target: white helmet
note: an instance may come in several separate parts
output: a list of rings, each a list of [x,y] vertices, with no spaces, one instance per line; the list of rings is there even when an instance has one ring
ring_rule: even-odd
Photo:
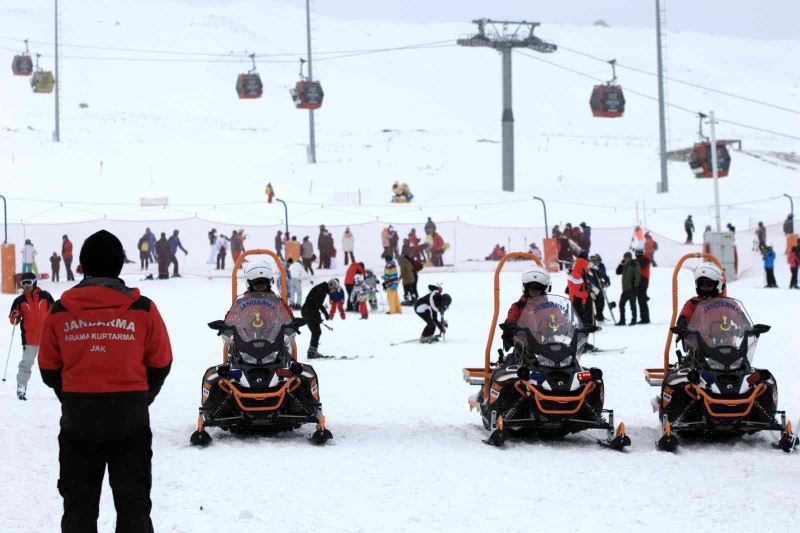
[[[716,264],[709,262],[703,262],[694,270],[694,276],[696,284],[700,281],[701,278],[705,278],[716,283],[716,291],[722,291],[723,276],[723,272]]]
[[[541,286],[543,291],[544,292],[548,291],[551,285],[550,276],[546,269],[537,265],[530,270],[526,272],[522,275],[522,280],[523,288],[527,289],[529,284],[535,283]]]
[[[360,274],[356,274],[354,277],[354,282],[357,284],[359,284],[363,282],[364,280],[363,276]]]
[[[273,277],[273,271],[271,266],[268,262],[261,261],[247,267],[245,271],[245,277],[249,284],[252,284],[255,280],[262,279],[267,279],[271,284]]]

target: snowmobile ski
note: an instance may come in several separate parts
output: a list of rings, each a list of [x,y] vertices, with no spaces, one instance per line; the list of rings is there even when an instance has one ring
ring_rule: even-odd
[[[421,342],[420,337],[416,337],[409,339],[390,343],[390,346],[396,346],[404,344],[417,343]],[[439,342],[441,335],[435,335],[431,341],[428,341],[428,343]]]
[[[585,353],[623,353],[627,350],[627,345],[622,347],[614,348],[600,348],[594,347]]]
[[[343,360],[366,359],[370,359],[375,356],[367,356],[363,357],[358,355],[318,355],[308,359],[309,361],[324,360]]]

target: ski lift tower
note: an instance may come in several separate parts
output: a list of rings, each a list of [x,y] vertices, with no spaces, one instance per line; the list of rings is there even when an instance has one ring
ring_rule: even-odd
[[[479,19],[471,21],[478,26],[478,33],[470,37],[457,39],[457,45],[471,47],[485,47],[494,49],[501,53],[502,59],[503,107],[501,123],[502,127],[502,162],[503,190],[514,192],[514,120],[512,106],[512,64],[511,53],[514,48],[529,48],[541,53],[554,53],[557,49],[557,45],[542,40],[534,35],[534,30],[541,23],[522,21],[499,21],[487,19]]]

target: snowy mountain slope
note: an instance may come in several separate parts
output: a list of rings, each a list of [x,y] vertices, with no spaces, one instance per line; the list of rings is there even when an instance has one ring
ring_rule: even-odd
[[[307,114],[293,108],[287,92],[297,78],[297,58],[304,49],[304,13],[277,2],[186,3],[152,2],[132,4],[106,2],[61,6],[62,144],[51,143],[53,96],[31,94],[25,79],[6,76],[0,82],[0,97],[12,103],[0,112],[0,171],[10,184],[4,189],[11,197],[134,203],[142,196],[168,195],[173,203],[216,203],[260,199],[267,179],[285,199],[335,204],[360,189],[367,207],[348,206],[347,213],[327,212],[325,222],[352,222],[393,213],[406,218],[458,216],[479,223],[540,225],[536,203],[513,215],[468,207],[473,202],[528,199],[533,193],[550,200],[550,220],[575,222],[576,210],[597,226],[631,224],[636,218],[634,202],[646,201],[650,227],[680,235],[679,220],[692,211],[699,226],[709,222],[708,209],[692,207],[712,203],[710,182],[693,179],[686,164],[670,163],[672,194],[655,195],[658,174],[656,104],[629,93],[626,117],[615,120],[592,119],[587,103],[593,81],[517,53],[514,58],[518,193],[499,193],[500,56],[488,50],[447,47],[348,56],[323,52],[440,42],[452,45],[456,37],[475,31],[471,23],[425,25],[314,19],[315,76],[323,81],[327,100],[318,115],[318,166],[305,165]],[[798,108],[798,41],[771,42],[687,33],[669,33],[669,76],[794,108]],[[603,79],[610,77],[608,66],[567,50],[577,50],[649,71],[654,70],[654,40],[650,29],[580,27],[544,25],[536,33],[563,46],[555,55],[533,56]],[[798,165],[778,166],[735,152],[732,173],[722,184],[722,203],[797,193]],[[800,136],[795,115],[671,83],[670,100],[689,109],[715,110],[720,118]],[[52,42],[51,4],[43,0],[0,6],[3,35],[1,55],[9,61],[21,38]],[[290,52],[287,56],[264,58],[258,67],[265,84],[265,97],[258,101],[237,101],[233,87],[237,73],[248,69],[247,63],[206,62],[207,57],[143,53],[135,50],[269,54]],[[798,151],[797,141],[720,123],[718,136],[743,139],[743,148],[757,153]],[[784,200],[727,210],[728,219],[743,228],[751,217],[775,222],[786,216]],[[670,112],[670,146],[689,146],[696,138],[696,119],[674,108]],[[384,206],[393,179],[408,180],[424,210]],[[655,96],[655,78],[619,68],[622,86]],[[30,218],[31,222],[92,218],[68,207]],[[12,219],[29,218],[48,207],[20,201],[10,203]],[[133,205],[94,209],[99,214],[138,213]],[[36,44],[44,65],[52,65],[51,48]],[[67,47],[71,44],[132,49],[128,52]],[[558,200],[618,207],[614,209],[558,204]],[[264,222],[278,222],[280,212],[264,214]],[[296,222],[320,223],[317,212]],[[677,213],[657,209],[687,205]],[[183,209],[190,214],[207,208]],[[237,223],[236,212],[225,215]],[[434,207],[460,203],[458,208]]]
[[[648,402],[656,392],[643,381],[642,368],[659,364],[670,313],[669,270],[655,268],[651,292],[652,326],[605,327],[594,340],[601,347],[629,346],[625,353],[585,356],[582,363],[604,369],[606,404],[627,426],[634,444],[622,455],[595,445],[596,431],[571,436],[560,442],[510,442],[503,451],[482,444],[486,436],[476,412],[469,412],[466,399],[476,390],[461,380],[461,367],[480,365],[491,316],[491,281],[487,273],[423,274],[420,284],[441,281],[454,300],[446,343],[429,346],[413,344],[390,347],[387,342],[414,337],[423,323],[405,309],[402,316],[371,315],[367,322],[335,319],[323,335],[321,350],[375,357],[344,362],[316,361],[327,420],[336,438],[322,449],[308,444],[309,428],[272,438],[239,439],[213,429],[214,443],[207,449],[190,448],[187,441],[195,423],[202,372],[218,361],[221,343],[205,323],[222,315],[230,303],[227,280],[180,280],[146,283],[131,275],[126,279],[156,301],[169,328],[175,353],[173,369],[152,409],[154,436],[153,518],[157,531],[200,533],[218,531],[483,531],[499,527],[506,531],[554,530],[611,531],[672,531],[686,523],[701,532],[737,525],[778,532],[791,531],[800,506],[794,494],[800,466],[797,459],[769,447],[776,435],[762,434],[729,443],[688,445],[674,455],[655,451],[659,423]],[[0,447],[7,459],[0,464],[0,475],[9,489],[0,500],[0,530],[11,532],[53,532],[60,518],[61,502],[56,489],[58,402],[34,373],[26,404],[13,398],[13,374],[20,347],[14,346],[9,382],[0,385],[0,406],[6,428],[0,433]],[[771,370],[780,382],[780,405],[795,421],[800,411],[800,379],[797,342],[790,342],[795,293],[757,290],[755,283],[738,282],[732,296],[741,298],[754,320],[774,326],[759,342],[755,363]],[[502,310],[518,296],[519,263],[502,276]],[[115,514],[107,486],[101,503],[100,531],[111,530]],[[688,297],[689,271],[681,275],[681,299]],[[1,328],[0,345],[9,345],[10,328]],[[567,280],[558,274],[553,290],[560,293]],[[300,353],[304,355],[309,335],[298,337]],[[65,286],[43,283],[57,297]],[[0,295],[0,306],[8,307],[11,297]],[[618,279],[614,279],[611,298],[618,297]]]

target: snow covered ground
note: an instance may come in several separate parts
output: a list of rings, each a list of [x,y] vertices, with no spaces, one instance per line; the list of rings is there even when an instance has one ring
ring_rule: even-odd
[[[360,355],[356,361],[316,361],[327,420],[336,438],[320,449],[308,443],[311,427],[272,438],[236,438],[212,428],[213,444],[204,450],[190,447],[187,440],[195,424],[201,378],[205,368],[220,361],[220,342],[205,322],[221,317],[229,304],[229,283],[222,279],[174,279],[167,282],[141,282],[132,274],[126,279],[156,301],[170,330],[175,358],[172,372],[151,411],[154,434],[153,520],[157,531],[196,533],[220,531],[491,531],[569,530],[576,531],[674,531],[676,527],[704,531],[735,527],[791,532],[800,509],[796,494],[800,463],[797,455],[787,455],[770,447],[777,434],[761,434],[726,444],[686,446],[673,455],[654,450],[659,424],[648,403],[656,391],[644,382],[642,368],[659,365],[670,312],[669,269],[654,269],[650,303],[653,325],[630,327],[606,326],[595,338],[600,347],[628,346],[626,353],[584,356],[583,363],[605,370],[606,403],[626,425],[634,443],[624,454],[596,446],[591,432],[548,443],[511,441],[502,449],[491,448],[480,441],[487,436],[476,413],[468,411],[467,398],[475,389],[461,380],[461,367],[481,365],[491,314],[491,275],[488,271],[451,274],[423,272],[420,285],[441,281],[453,298],[447,342],[426,346],[411,344],[392,347],[388,343],[417,336],[423,323],[405,308],[402,316],[372,315],[368,321],[334,319],[332,332],[324,330],[321,349],[327,353]],[[0,405],[4,428],[0,433],[0,474],[4,489],[0,504],[0,530],[11,532],[56,531],[62,504],[56,488],[59,404],[35,372],[25,404],[14,399],[15,365],[21,355],[17,337],[14,341],[9,381],[0,386]],[[742,300],[754,320],[774,326],[759,342],[756,364],[771,369],[780,384],[780,405],[795,421],[800,414],[800,375],[796,337],[796,293],[759,289],[756,279],[732,283],[729,294]],[[502,278],[501,313],[518,295],[520,264],[512,264]],[[107,486],[101,504],[100,531],[111,531],[114,521],[113,503]],[[681,300],[689,296],[691,273],[683,271]],[[0,347],[9,345],[10,328],[0,328]],[[67,284],[41,284],[57,297]],[[305,354],[308,333],[299,336],[300,354]],[[562,291],[566,280],[558,274],[553,292]],[[619,278],[613,280],[611,298],[618,298]],[[1,296],[0,308],[9,307],[11,296]],[[785,272],[779,270],[779,282],[785,286]]]

